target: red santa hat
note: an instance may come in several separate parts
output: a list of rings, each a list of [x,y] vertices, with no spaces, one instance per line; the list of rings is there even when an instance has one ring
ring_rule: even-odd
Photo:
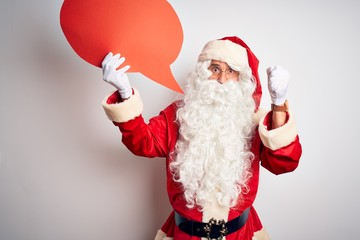
[[[225,62],[229,65],[240,69],[245,66],[249,66],[256,81],[256,88],[253,95],[256,104],[256,108],[259,108],[262,92],[260,81],[258,74],[258,68],[259,62],[257,58],[246,44],[246,43],[239,38],[235,36],[225,37],[221,39],[211,41],[206,44],[203,49],[199,56],[198,61],[212,60],[217,60]]]

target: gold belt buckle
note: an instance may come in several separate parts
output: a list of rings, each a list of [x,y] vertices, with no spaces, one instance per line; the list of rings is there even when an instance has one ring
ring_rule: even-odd
[[[211,218],[204,228],[205,231],[207,235],[207,239],[210,240],[222,240],[224,236],[228,233],[228,230],[225,225],[225,221],[223,219],[218,221],[215,220],[217,219]],[[220,231],[219,229],[220,236],[217,238],[210,238],[211,233],[214,225],[220,226]]]

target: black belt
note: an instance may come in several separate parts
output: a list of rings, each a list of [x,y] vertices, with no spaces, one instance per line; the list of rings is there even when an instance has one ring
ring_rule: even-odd
[[[223,220],[216,221],[213,217],[208,223],[194,221],[187,219],[179,214],[175,210],[175,222],[178,227],[184,232],[192,236],[203,237],[209,239],[214,239],[221,240],[225,236],[237,231],[244,226],[247,220],[249,214],[250,208],[249,206],[239,217],[227,222]]]

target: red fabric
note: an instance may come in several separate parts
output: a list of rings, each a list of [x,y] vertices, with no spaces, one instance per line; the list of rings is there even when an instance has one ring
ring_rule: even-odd
[[[130,121],[122,123],[114,123],[122,131],[122,141],[132,153],[139,156],[152,157],[162,157],[166,158],[167,174],[167,190],[169,199],[172,206],[178,213],[190,219],[198,221],[202,221],[202,213],[195,209],[188,209],[183,194],[182,186],[174,181],[168,166],[171,161],[171,153],[173,153],[178,136],[178,126],[175,120],[177,105],[173,103],[160,113],[158,116],[151,118],[147,125],[141,115]],[[260,164],[270,171],[276,174],[286,173],[293,170],[297,167],[301,152],[301,147],[298,136],[290,145],[275,151],[265,148],[260,139],[257,131],[252,141],[252,151],[255,156],[252,165],[252,177],[249,181],[250,191],[240,200],[238,205],[230,209],[228,220],[230,220],[240,215],[247,207],[252,206],[257,193],[259,177],[259,168]],[[254,232],[261,230],[262,226],[257,214],[252,207],[248,220],[244,227],[239,231],[227,236],[227,240],[236,240],[240,239],[244,240],[252,238]],[[170,237],[174,237],[174,240],[198,240],[199,238],[189,236],[176,227],[171,213],[168,219],[161,229]],[[265,122],[270,123],[267,119]]]
[[[108,98],[106,102],[108,104],[112,104],[119,103],[124,101],[124,98],[123,100],[119,92],[120,91],[116,91],[112,93]],[[132,89],[132,94],[134,94],[134,89]]]
[[[273,173],[277,175],[287,172],[294,171],[298,165],[298,161],[288,161],[288,153],[292,153],[293,158],[300,159],[302,153],[302,149],[300,144],[293,144],[299,142],[299,137],[297,136],[293,143],[277,150],[273,151],[265,147],[261,153],[261,159],[268,158],[272,161],[261,161],[261,165],[268,170]],[[263,124],[268,127],[266,128],[271,130],[272,122],[272,112],[269,112],[265,118]],[[287,113],[287,119],[290,117]]]
[[[256,108],[258,108],[260,104],[262,94],[262,90],[260,80],[258,73],[258,69],[259,61],[252,51],[251,50],[244,41],[239,38],[235,36],[231,36],[229,37],[225,37],[219,40],[228,40],[240,45],[243,47],[247,50],[248,62],[250,67],[252,71],[252,75],[255,77],[256,83],[256,88],[253,94],[253,98],[254,98],[256,104]]]
[[[108,104],[112,104],[122,102],[122,99],[119,92],[117,91],[114,92],[114,93],[109,96],[106,102]]]
[[[175,213],[176,212],[172,211],[166,221],[161,228],[161,230],[167,234],[167,236],[174,236],[174,230],[176,225],[175,224],[174,217],[175,219]]]

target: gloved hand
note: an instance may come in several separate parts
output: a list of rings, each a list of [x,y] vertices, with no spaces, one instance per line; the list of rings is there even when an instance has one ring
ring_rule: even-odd
[[[272,103],[276,105],[281,105],[285,103],[288,86],[290,77],[289,72],[284,68],[278,65],[277,65],[267,68],[268,82],[268,89],[270,93]]]
[[[106,56],[102,62],[103,78],[104,81],[112,85],[119,91],[120,95],[123,99],[125,99],[129,98],[132,94],[132,89],[129,82],[126,72],[130,67],[131,66],[127,65],[123,67],[118,70],[116,70],[125,60],[124,56],[120,58],[120,54],[113,55],[110,51]]]

